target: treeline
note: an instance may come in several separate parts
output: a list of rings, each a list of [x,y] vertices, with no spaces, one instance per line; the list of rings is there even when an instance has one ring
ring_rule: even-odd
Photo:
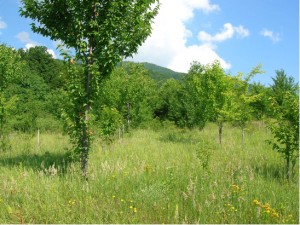
[[[283,154],[286,159],[292,161],[298,157],[299,135],[299,105],[298,84],[282,70],[275,71],[272,84],[267,87],[259,83],[251,83],[251,78],[257,74],[264,74],[260,65],[255,67],[247,74],[240,73],[235,76],[226,73],[217,61],[211,64],[203,65],[195,61],[186,75],[176,79],[164,79],[160,72],[159,79],[153,79],[155,71],[150,71],[142,64],[123,62],[116,68],[110,76],[103,79],[93,104],[91,123],[94,127],[89,131],[109,142],[113,140],[118,129],[122,128],[127,130],[138,127],[160,126],[163,121],[171,121],[179,127],[203,129],[208,121],[217,123],[219,128],[219,142],[222,142],[223,123],[230,123],[241,128],[241,134],[244,142],[244,132],[248,122],[254,120],[267,121],[275,139],[270,141],[274,148]],[[83,78],[84,69],[80,62],[64,61],[52,58],[45,47],[39,46],[25,50],[21,49],[17,50],[2,44],[0,48],[0,111],[1,139],[4,139],[6,133],[12,130],[26,132],[36,131],[37,129],[55,132],[62,131],[68,123],[67,118],[73,118],[73,122],[82,118],[82,110],[73,111],[78,93],[72,97],[72,84],[74,91],[80,91],[74,82]],[[70,71],[71,66],[76,69],[77,78]],[[79,115],[70,115],[75,113]]]
[[[118,123],[133,127],[144,126],[155,119],[161,121],[168,120],[174,122],[178,127],[198,128],[202,129],[207,122],[217,122],[221,127],[223,122],[231,122],[243,129],[250,120],[263,120],[274,118],[276,111],[274,105],[281,106],[286,104],[285,97],[288,93],[296,98],[298,97],[298,86],[294,81],[292,77],[288,77],[283,70],[277,70],[272,85],[267,87],[259,83],[251,83],[250,79],[255,75],[264,73],[260,65],[256,67],[246,75],[240,73],[236,76],[228,75],[221,67],[217,61],[208,65],[202,65],[197,62],[193,63],[188,73],[181,79],[154,80],[148,74],[153,73],[140,64],[125,62],[115,69],[111,76],[103,81],[103,87],[99,92],[93,112],[95,116],[95,121],[100,121],[104,116],[106,121],[111,116],[110,120],[118,120]],[[6,101],[14,99],[14,104],[10,106],[8,112],[9,116],[8,123],[10,128],[24,132],[34,130],[38,128],[50,131],[55,131],[62,128],[61,117],[64,107],[68,101],[65,87],[68,77],[67,68],[69,64],[54,58],[47,51],[46,47],[39,46],[25,50],[21,49],[16,51],[2,44],[0,55],[5,54],[5,48],[15,52],[17,60],[13,63],[20,63],[20,75],[13,78],[13,73],[6,86],[1,92]]]

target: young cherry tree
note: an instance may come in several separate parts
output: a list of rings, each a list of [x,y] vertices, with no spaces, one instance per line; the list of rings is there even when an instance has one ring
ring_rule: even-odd
[[[276,70],[276,77],[272,78],[274,83],[271,87],[271,91],[272,90],[270,99],[271,101],[271,108],[273,112],[273,118],[276,119],[270,122],[268,126],[272,132],[273,138],[267,141],[272,145],[273,150],[277,151],[282,155],[286,162],[286,177],[289,181],[290,177],[290,170],[294,175],[294,168],[296,164],[296,161],[299,157],[299,91],[298,85],[292,77],[288,77],[283,70]],[[292,164],[292,167],[289,165]]]
[[[234,82],[234,91],[230,111],[231,120],[241,128],[242,132],[242,142],[244,145],[245,134],[245,130],[247,123],[251,120],[253,108],[251,107],[251,103],[255,102],[261,97],[259,94],[255,95],[251,95],[249,87],[249,81],[257,74],[262,74],[265,72],[261,70],[262,66],[262,65],[259,64],[258,66],[254,67],[248,75],[243,79],[240,78],[244,75],[240,72],[237,76],[233,78]]]
[[[137,52],[139,46],[144,42],[151,32],[151,25],[154,18],[158,12],[159,5],[158,0],[20,0],[23,4],[20,10],[20,15],[33,19],[35,22],[31,24],[33,31],[49,37],[53,40],[58,40],[62,41],[64,45],[75,50],[75,62],[80,62],[84,67],[84,78],[80,80],[80,85],[85,88],[78,95],[76,102],[79,103],[82,110],[79,114],[84,118],[78,123],[74,123],[74,132],[78,132],[77,139],[77,148],[81,155],[81,164],[83,177],[87,179],[88,161],[88,154],[91,144],[91,139],[89,133],[89,115],[91,114],[92,102],[100,88],[102,79],[109,75],[117,63],[121,61],[124,57],[128,57]],[[69,90],[76,91],[77,85],[72,85],[75,86]],[[80,92],[82,87],[78,87]],[[74,119],[78,115],[73,115]]]

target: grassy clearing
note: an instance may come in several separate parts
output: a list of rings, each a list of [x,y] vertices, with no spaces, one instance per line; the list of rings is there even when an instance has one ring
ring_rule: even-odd
[[[67,157],[69,144],[67,138],[59,134],[41,134],[41,147],[37,146],[36,137],[22,134],[15,134],[11,136],[13,147],[11,152],[0,153],[0,223],[298,223],[299,213],[299,170],[289,184],[284,178],[284,160],[266,144],[265,140],[269,137],[264,127],[254,124],[247,130],[245,144],[241,145],[241,133],[239,129],[228,126],[224,128],[223,146],[218,145],[217,127],[211,123],[204,131],[190,131],[177,129],[171,126],[160,130],[136,130],[125,137],[121,144],[115,143],[111,150],[102,150],[99,141],[95,141],[95,145],[90,155],[89,174],[89,184],[81,180],[80,173],[80,165],[75,162],[70,162]]]

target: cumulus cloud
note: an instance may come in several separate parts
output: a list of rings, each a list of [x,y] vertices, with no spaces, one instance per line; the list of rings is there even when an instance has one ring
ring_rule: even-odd
[[[1,17],[0,18],[0,29],[5,29],[7,26],[7,24],[3,21]],[[1,30],[0,32],[0,36],[2,34]]]
[[[182,72],[186,72],[189,70],[190,66],[193,61],[198,61],[202,63],[203,64],[207,64],[213,62],[214,60],[218,60],[223,68],[227,69],[231,68],[231,64],[227,62],[219,56],[218,55],[214,50],[213,46],[206,44],[202,44],[204,45],[195,45],[184,48],[182,52],[179,54],[177,54],[173,57],[168,66],[171,68],[175,71]]]
[[[268,38],[274,43],[279,42],[280,40],[280,38],[279,33],[275,33],[272,31],[267,29],[263,29],[260,33],[261,35]]]
[[[16,37],[19,41],[25,44],[25,49],[28,49],[36,46],[40,46],[42,45],[37,42],[31,39],[29,33],[27,32],[21,32],[17,34]],[[52,55],[52,56],[55,60],[57,57],[53,49],[51,49],[47,48],[47,52]]]
[[[224,68],[228,69],[232,66],[216,53],[216,46],[210,43],[201,43],[190,46],[187,45],[188,38],[192,37],[193,33],[187,28],[186,23],[193,19],[196,10],[200,11],[203,13],[211,13],[220,10],[219,6],[210,2],[209,0],[161,0],[161,5],[159,13],[154,21],[152,34],[140,48],[137,55],[136,53],[133,57],[133,61],[154,63],[171,69],[180,72],[187,72],[190,67],[190,65],[194,60],[204,64],[210,63],[218,59]],[[245,35],[245,30],[241,27],[233,27],[234,32],[242,36]]]
[[[7,26],[7,24],[3,21],[1,17],[0,18],[0,29],[5,29]]]
[[[21,32],[17,34],[16,37],[17,39],[23,43],[26,43],[26,46],[28,43],[28,46],[33,47],[37,45],[38,45],[38,43],[34,41],[30,38],[30,36],[28,32]]]
[[[236,27],[229,23],[225,23],[221,31],[214,35],[211,35],[207,33],[204,31],[200,31],[198,35],[198,39],[203,42],[221,42],[232,38],[235,34],[239,37],[243,38],[249,36],[249,34],[250,32],[242,26],[241,25],[237,27]]]

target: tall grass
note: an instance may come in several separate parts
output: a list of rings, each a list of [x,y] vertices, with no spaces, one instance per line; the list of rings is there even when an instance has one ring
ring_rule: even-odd
[[[228,125],[224,129],[223,145],[218,145],[218,131],[216,125],[210,124],[203,131],[178,129],[172,126],[154,130],[148,129],[136,130],[125,137],[121,144],[115,143],[113,148],[102,149],[100,142],[96,140],[89,157],[89,183],[81,180],[79,163],[68,159],[69,148],[68,138],[60,134],[41,134],[41,145],[37,146],[36,137],[23,134],[15,134],[11,135],[12,151],[0,153],[0,223],[203,223],[299,223],[299,170],[291,182],[287,182],[284,177],[284,160],[264,142],[269,136],[264,127],[253,124],[248,128],[244,145],[242,145],[241,131]]]

